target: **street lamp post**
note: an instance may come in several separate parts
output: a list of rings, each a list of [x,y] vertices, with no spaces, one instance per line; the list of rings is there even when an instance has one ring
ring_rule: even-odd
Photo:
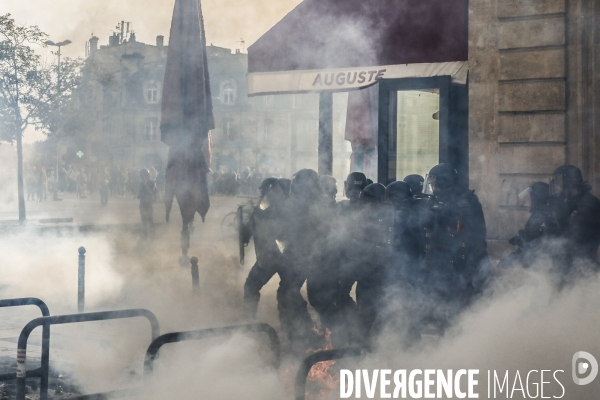
[[[61,47],[73,43],[69,40],[65,40],[58,43],[49,40],[44,43],[49,46],[54,46],[59,48],[57,54],[58,58],[57,71],[57,94],[60,95],[61,91],[61,78],[60,67]],[[54,178],[55,178],[53,194],[53,200],[56,201],[63,200],[58,198],[58,179],[59,157],[59,139],[57,135],[56,140],[56,162]]]

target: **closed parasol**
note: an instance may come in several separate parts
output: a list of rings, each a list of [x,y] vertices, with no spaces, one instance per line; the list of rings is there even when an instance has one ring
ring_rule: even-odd
[[[181,211],[183,221],[182,238],[182,259],[187,258],[190,237],[190,230],[196,211],[204,219],[210,205],[206,177],[210,164],[210,140],[209,131],[214,128],[214,122],[207,60],[205,35],[200,0],[176,0],[172,20],[163,89],[161,124],[161,140],[170,147],[165,178],[165,191],[166,217],[168,222],[174,198],[176,198]]]

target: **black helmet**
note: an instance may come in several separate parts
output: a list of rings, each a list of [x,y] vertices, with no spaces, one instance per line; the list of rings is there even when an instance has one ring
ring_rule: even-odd
[[[316,171],[309,169],[303,169],[294,174],[291,183],[291,193],[296,196],[305,197],[314,197],[318,196],[320,192],[319,181],[319,177]]]
[[[361,172],[351,172],[348,176],[344,184],[345,195],[350,199],[358,199],[360,194],[364,189],[367,185],[367,179],[365,175]]]
[[[398,205],[412,198],[413,194],[410,187],[408,183],[401,181],[397,181],[388,185],[385,190],[385,194],[387,202],[391,204]]]
[[[539,208],[544,206],[548,203],[550,194],[550,189],[548,184],[544,182],[535,182],[530,186],[530,190],[531,206],[534,208]]]
[[[276,178],[270,177],[272,178],[268,178],[263,181],[258,189],[259,189],[261,197],[264,197],[275,184],[277,183],[278,179]]]
[[[425,194],[432,194],[434,187],[444,190],[448,189],[455,185],[458,180],[458,174],[456,170],[452,166],[448,164],[442,163],[432,168],[429,173],[427,179],[425,190]]]
[[[385,186],[379,183],[372,183],[364,188],[364,190],[360,193],[360,197],[359,197],[361,201],[370,202],[384,202],[386,191]]]
[[[566,165],[559,167],[553,172],[553,176],[551,180],[550,189],[552,194],[558,194],[565,190],[565,189],[583,187],[585,182],[584,182],[581,170],[577,167],[573,165]]]
[[[322,192],[325,196],[335,198],[337,193],[337,184],[336,180],[333,176],[327,175],[320,175],[319,178],[319,184]]]
[[[413,195],[417,195],[423,192],[423,189],[424,179],[422,176],[415,174],[411,175],[408,175],[402,180],[407,183],[409,185]]]
[[[148,179],[150,176],[150,174],[148,169],[144,168],[142,168],[139,173],[141,178],[143,179],[147,177]]]

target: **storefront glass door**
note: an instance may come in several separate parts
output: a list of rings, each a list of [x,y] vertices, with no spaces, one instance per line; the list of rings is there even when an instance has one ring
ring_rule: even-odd
[[[396,172],[396,180],[401,180],[406,176],[412,174],[426,175],[431,168],[439,163],[440,137],[439,115],[440,101],[439,89],[420,90],[400,90],[396,92]]]
[[[412,174],[426,175],[432,167],[440,163],[449,163],[457,169],[461,184],[468,184],[468,87],[464,85],[453,85],[449,76],[381,80],[378,84],[378,181],[386,185],[392,181],[401,180],[406,176]]]

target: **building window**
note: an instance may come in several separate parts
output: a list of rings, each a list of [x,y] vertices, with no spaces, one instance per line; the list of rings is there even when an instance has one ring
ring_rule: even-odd
[[[147,141],[154,141],[158,140],[158,130],[159,128],[157,119],[147,119],[145,125],[145,129],[144,140]]]
[[[234,82],[232,81],[226,81],[221,84],[221,100],[223,104],[228,105],[232,105],[235,103],[236,95],[236,87]]]
[[[147,84],[146,91],[146,99],[145,99],[148,104],[154,104],[158,103],[159,99],[159,88],[157,83],[153,81],[151,81],[151,82]]]
[[[271,141],[272,139],[272,134],[273,124],[272,120],[266,119],[264,125],[264,142],[267,143]]]
[[[299,106],[299,99],[298,95],[294,94],[292,96],[292,107],[293,109],[297,109]]]
[[[264,101],[265,105],[270,106],[272,106],[274,102],[274,96],[272,95],[266,95],[268,96],[264,96]]]

